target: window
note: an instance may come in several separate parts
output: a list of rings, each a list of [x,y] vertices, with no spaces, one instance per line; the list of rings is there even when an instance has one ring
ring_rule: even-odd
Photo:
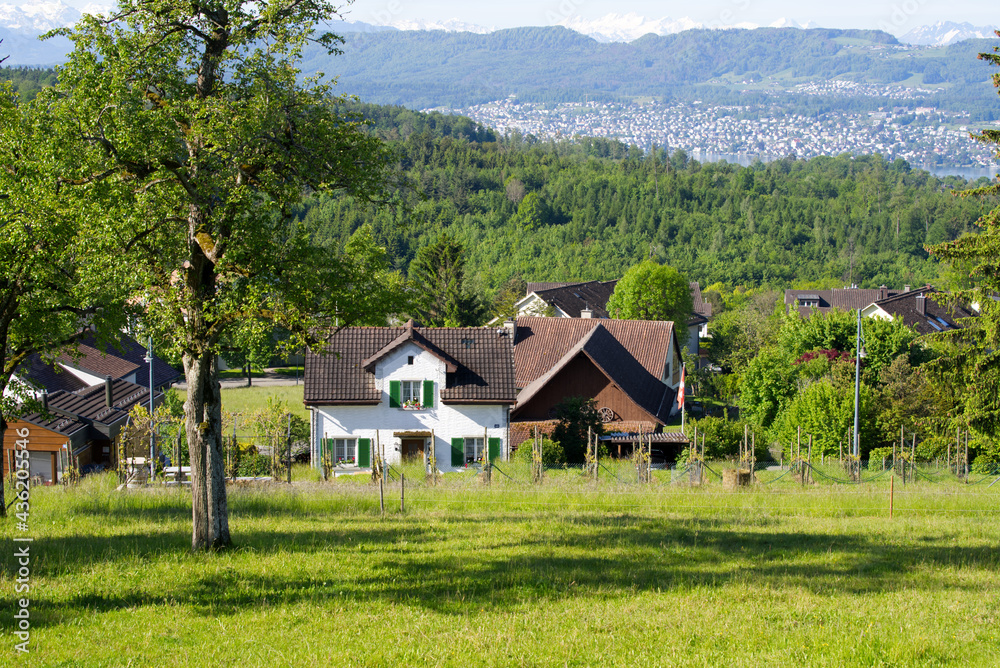
[[[334,464],[345,463],[356,463],[356,447],[357,439],[351,438],[337,438],[332,440],[334,441]]]
[[[468,464],[476,462],[482,458],[483,450],[483,438],[465,438],[464,441],[465,463]]]
[[[418,406],[421,402],[422,381],[401,381],[400,390],[400,399],[403,406]]]
[[[414,356],[408,356],[407,360],[407,364],[409,365],[413,365],[414,363]]]
[[[402,408],[408,410],[422,410],[434,408],[434,380],[389,380],[389,406],[393,408]]]

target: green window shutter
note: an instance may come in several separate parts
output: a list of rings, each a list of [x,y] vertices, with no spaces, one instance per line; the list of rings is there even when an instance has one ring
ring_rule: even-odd
[[[464,438],[451,438],[451,465],[454,467],[462,467],[465,465],[464,444]]]
[[[488,438],[488,457],[491,462],[501,457],[501,448],[502,440],[499,438]]]
[[[423,407],[428,408],[432,408],[434,404],[434,381],[430,380],[423,380]]]
[[[391,380],[389,383],[389,407],[400,407],[401,387],[400,381],[396,380]]]
[[[371,439],[365,438],[358,438],[357,457],[357,464],[361,467],[371,467]]]

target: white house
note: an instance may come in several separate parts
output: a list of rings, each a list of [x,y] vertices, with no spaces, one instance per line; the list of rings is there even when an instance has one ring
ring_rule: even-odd
[[[311,462],[320,469],[325,461],[333,465],[361,470],[371,466],[373,458],[383,457],[388,465],[407,459],[419,459],[443,471],[458,470],[487,459],[506,458],[509,452],[509,410],[516,400],[512,340],[504,328],[423,328],[411,321],[400,327],[347,327],[331,335],[325,347],[306,354],[304,400],[311,413]]]

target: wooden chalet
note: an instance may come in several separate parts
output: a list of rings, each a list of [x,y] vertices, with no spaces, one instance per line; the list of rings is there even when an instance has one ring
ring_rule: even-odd
[[[676,408],[676,394],[680,379],[681,351],[672,322],[594,319],[521,317],[514,324],[514,357],[518,398],[511,414],[512,439],[525,437],[537,426],[546,434],[552,430],[555,406],[572,396],[593,399],[608,432],[627,434],[660,432]]]

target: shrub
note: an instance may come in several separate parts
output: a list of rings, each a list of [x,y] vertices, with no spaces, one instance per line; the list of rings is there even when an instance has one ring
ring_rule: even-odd
[[[542,438],[542,461],[544,466],[553,466],[565,463],[565,454],[563,448],[559,443],[547,438]],[[532,460],[533,441],[529,439],[521,443],[515,451],[512,457],[513,461],[531,464]]]
[[[689,437],[693,436],[695,426],[697,426],[699,442],[703,436],[705,440],[705,453],[706,459],[711,460],[738,458],[744,435],[744,427],[747,423],[743,421],[729,420],[718,417],[706,417],[698,420],[693,420],[687,430]],[[756,440],[756,450],[755,455],[757,459],[768,459],[766,440],[758,429]],[[750,424],[750,434],[754,433],[754,427]]]

